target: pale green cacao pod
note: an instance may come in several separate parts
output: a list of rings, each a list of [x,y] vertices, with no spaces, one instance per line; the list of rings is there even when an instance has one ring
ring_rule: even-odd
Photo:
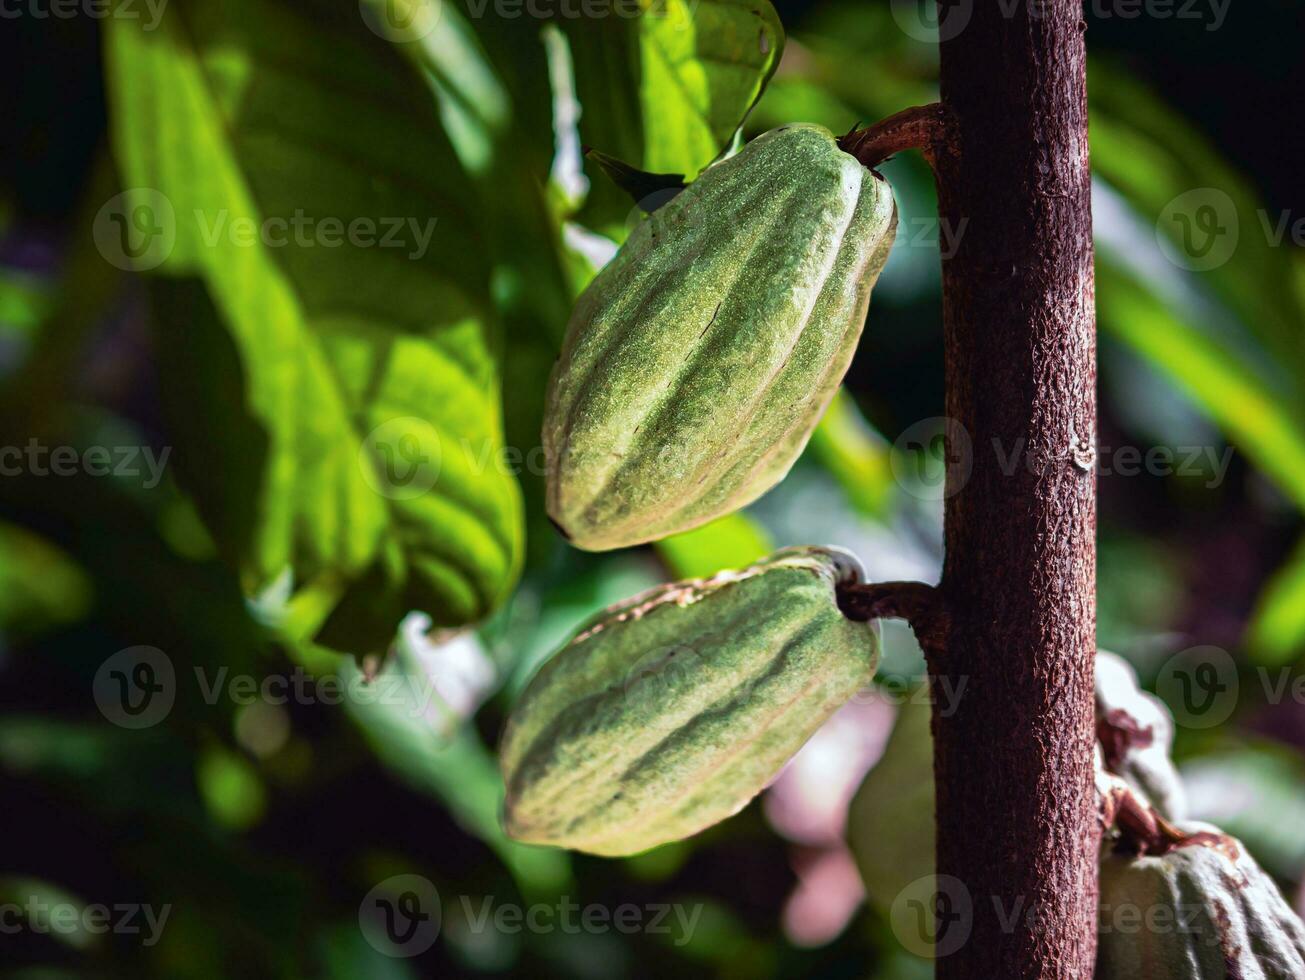
[[[1097,980],[1297,980],[1305,976],[1305,926],[1281,895],[1274,881],[1259,867],[1240,842],[1209,825],[1190,823],[1181,827],[1191,838],[1163,854],[1139,856],[1111,854],[1101,864]]]
[[[785,549],[741,571],[661,586],[608,609],[588,623],[538,671],[515,706],[502,739],[500,759],[507,791],[503,823],[513,838],[606,855],[630,854],[693,834],[737,812],[760,791],[827,718],[872,678],[879,657],[876,635],[869,624],[846,619],[836,604],[836,585],[859,575],[853,558],[832,548]]]
[[[892,245],[897,215],[890,187],[837,146],[830,132],[811,125],[790,125],[766,133],[705,173],[640,225],[578,300],[550,383],[543,427],[549,515],[574,544],[593,551],[633,545],[688,529],[744,506],[780,481],[797,458],[846,371],[864,324],[870,293]]]

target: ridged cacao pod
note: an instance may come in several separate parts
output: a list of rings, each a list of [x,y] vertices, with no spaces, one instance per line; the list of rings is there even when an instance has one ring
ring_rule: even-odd
[[[507,791],[503,823],[513,838],[606,855],[631,854],[693,834],[737,812],[757,794],[826,719],[872,678],[878,659],[877,637],[869,624],[846,619],[836,604],[836,584],[859,577],[855,558],[833,549],[799,548],[781,551],[741,571],[661,586],[608,609],[587,623],[532,679],[512,712],[499,751]]]
[[[1111,854],[1101,864],[1097,980],[1297,980],[1305,976],[1305,926],[1281,895],[1274,881],[1259,867],[1240,842],[1207,824],[1183,824],[1187,839],[1163,854],[1136,856]]]
[[[1099,650],[1096,659],[1096,727],[1106,769],[1119,776],[1150,803],[1161,816],[1173,822],[1185,818],[1186,796],[1179,775],[1170,755],[1174,736],[1173,717],[1163,701],[1140,688],[1136,672],[1126,660],[1110,651]]]
[[[872,286],[887,259],[895,233],[896,211],[889,185],[837,146],[831,133],[815,125],[789,125],[770,131],[716,165],[641,223],[576,303],[549,387],[543,428],[549,515],[575,545],[594,551],[633,545],[688,529],[744,506],[780,481],[797,458],[847,370],[863,326]]]

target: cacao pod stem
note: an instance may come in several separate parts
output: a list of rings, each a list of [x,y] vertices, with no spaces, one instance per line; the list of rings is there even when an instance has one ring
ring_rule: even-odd
[[[920,582],[907,581],[879,583],[840,583],[837,589],[838,606],[849,619],[863,621],[880,618],[898,618],[906,620],[911,626],[923,651],[932,660],[945,652],[950,623],[950,617],[941,592],[937,587]]]
[[[919,149],[932,169],[939,152],[954,152],[949,113],[941,103],[932,103],[927,105],[907,108],[864,129],[854,129],[839,139],[838,145],[871,170],[896,153],[909,149]]]
[[[1149,854],[1162,855],[1176,847],[1190,843],[1202,843],[1205,835],[1185,833],[1164,818],[1146,801],[1136,794],[1128,784],[1113,774],[1099,772],[1097,781],[1098,811],[1104,831],[1115,830],[1119,836],[1116,850],[1140,855]]]

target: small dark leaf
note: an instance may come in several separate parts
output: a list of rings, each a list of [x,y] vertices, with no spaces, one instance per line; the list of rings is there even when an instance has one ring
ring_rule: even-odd
[[[610,180],[631,196],[639,207],[647,213],[651,213],[666,203],[686,186],[683,174],[664,174],[647,172],[634,167],[616,158],[585,146],[585,155],[599,166]]]

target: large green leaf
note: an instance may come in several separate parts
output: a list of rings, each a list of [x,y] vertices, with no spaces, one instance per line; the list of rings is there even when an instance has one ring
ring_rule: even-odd
[[[145,31],[135,19],[110,18],[107,58],[117,158],[130,192],[126,214],[175,218],[175,244],[162,254],[161,273],[202,278],[235,346],[230,360],[189,357],[173,382],[242,393],[244,404],[203,404],[209,427],[220,434],[224,415],[238,432],[254,423],[263,436],[246,447],[257,479],[235,483],[256,499],[231,501],[232,485],[187,452],[190,486],[253,593],[285,573],[339,602],[326,635],[332,643],[371,648],[387,642],[401,613],[419,607],[444,624],[467,623],[491,610],[514,581],[521,550],[520,493],[501,456],[500,382],[488,301],[489,269],[466,179],[441,129],[438,107],[413,64],[367,28],[357,11],[317,0],[292,5],[278,0],[189,0],[170,5],[156,31]],[[216,380],[203,376],[226,366],[239,376]],[[163,326],[177,338],[188,325],[174,318]]]

